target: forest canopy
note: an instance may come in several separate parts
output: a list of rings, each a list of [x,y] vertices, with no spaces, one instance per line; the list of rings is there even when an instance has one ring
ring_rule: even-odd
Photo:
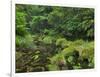
[[[16,71],[17,73],[28,72],[50,71],[59,70],[66,70],[83,69],[87,69],[94,68],[94,9],[92,8],[83,8],[69,7],[53,6],[33,5],[16,4],[16,18],[16,41],[15,39],[16,45]]]

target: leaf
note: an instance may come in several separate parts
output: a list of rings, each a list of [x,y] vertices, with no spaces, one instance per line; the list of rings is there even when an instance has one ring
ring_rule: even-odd
[[[35,55],[34,60],[38,59],[39,57],[39,55]]]
[[[74,57],[73,56],[69,56],[68,58],[68,62],[72,63],[74,59]]]
[[[47,44],[51,44],[53,39],[53,38],[49,36],[45,36],[43,40],[44,43]]]
[[[39,51],[34,52],[37,54],[38,54],[41,52]]]

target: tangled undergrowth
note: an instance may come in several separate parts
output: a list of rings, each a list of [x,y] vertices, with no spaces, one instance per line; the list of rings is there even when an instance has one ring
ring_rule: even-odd
[[[94,9],[92,8],[84,8],[66,7],[50,6],[30,5],[16,4],[16,41],[15,39],[16,45],[16,63],[15,61],[16,67],[16,73],[31,72],[47,71],[68,70],[85,69],[89,69],[94,68]]]

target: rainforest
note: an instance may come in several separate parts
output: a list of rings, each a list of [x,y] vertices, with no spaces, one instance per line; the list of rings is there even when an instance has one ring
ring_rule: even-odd
[[[95,65],[94,60],[94,25],[95,27],[94,20],[94,9],[92,8],[71,7],[54,6],[34,5],[16,4],[15,9],[15,33],[15,41],[16,47],[15,52],[16,50],[15,57],[15,64],[16,64],[15,68],[16,73],[33,72],[53,71],[70,70],[92,69],[93,69]]]

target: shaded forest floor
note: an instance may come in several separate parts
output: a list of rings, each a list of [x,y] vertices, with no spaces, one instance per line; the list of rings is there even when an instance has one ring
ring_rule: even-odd
[[[55,37],[47,36],[43,37],[43,39],[40,37],[38,37],[38,38],[34,36],[33,44],[32,42],[30,46],[31,47],[23,48],[17,48],[16,55],[16,72],[32,72],[47,71],[62,70],[66,70],[81,69],[85,69],[94,68],[94,42],[92,41],[85,41],[81,40],[69,41],[67,39],[63,38],[59,38],[55,39]]]

